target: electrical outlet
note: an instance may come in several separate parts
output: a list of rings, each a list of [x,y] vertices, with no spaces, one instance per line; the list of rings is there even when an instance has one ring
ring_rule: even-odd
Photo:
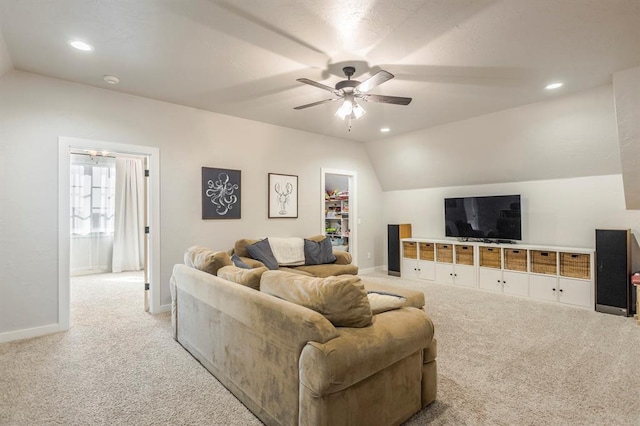
[[[369,251],[367,254],[367,259],[371,259],[371,254]]]

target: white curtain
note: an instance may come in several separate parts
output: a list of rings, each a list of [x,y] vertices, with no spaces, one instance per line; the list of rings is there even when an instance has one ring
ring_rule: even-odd
[[[115,215],[113,252],[112,272],[135,271],[143,269],[144,265],[144,172],[142,159],[116,158],[116,170]]]

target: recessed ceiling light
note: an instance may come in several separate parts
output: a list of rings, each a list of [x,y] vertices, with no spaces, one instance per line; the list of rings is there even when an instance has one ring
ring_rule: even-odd
[[[552,83],[547,85],[545,88],[545,89],[550,90],[556,89],[562,87],[563,85],[563,83],[557,82],[556,83]]]
[[[87,43],[77,40],[73,40],[69,42],[71,46],[79,50],[86,51],[92,51],[94,47]]]
[[[119,78],[115,76],[111,75],[104,75],[103,80],[104,78],[104,81],[110,84],[112,84],[114,85],[119,83]]]
[[[381,132],[385,133],[390,131],[390,128],[386,127],[384,127],[380,129],[380,133]]]

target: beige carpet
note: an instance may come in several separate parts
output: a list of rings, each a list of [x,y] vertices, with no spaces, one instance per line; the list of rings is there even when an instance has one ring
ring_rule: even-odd
[[[640,425],[640,328],[633,320],[584,310],[457,287],[389,277],[383,274],[372,274],[366,279],[381,280],[425,291],[428,311],[434,321],[439,342],[439,399],[408,421],[407,425]],[[141,274],[124,273],[77,278],[72,281],[72,329],[68,332],[0,345],[0,425],[97,424],[123,425],[191,424],[260,425],[259,421],[179,345],[170,336],[168,315],[151,316],[142,312]]]

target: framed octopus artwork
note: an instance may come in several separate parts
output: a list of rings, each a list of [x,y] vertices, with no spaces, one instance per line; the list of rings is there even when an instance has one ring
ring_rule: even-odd
[[[226,169],[202,167],[202,219],[241,219],[241,171]]]

